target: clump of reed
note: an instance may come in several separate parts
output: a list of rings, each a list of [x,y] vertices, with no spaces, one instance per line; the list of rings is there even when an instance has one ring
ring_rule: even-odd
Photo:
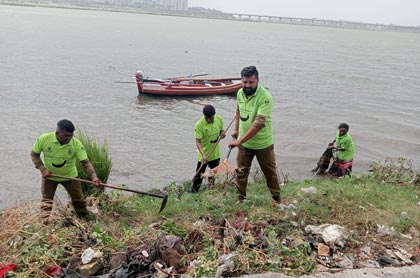
[[[94,168],[98,177],[102,182],[106,183],[109,177],[112,167],[112,161],[110,157],[108,144],[106,140],[101,141],[95,137],[91,136],[80,130],[79,129],[76,136],[83,144],[87,153],[88,157]],[[88,184],[82,184],[85,195],[97,195],[100,191]],[[76,164],[80,178],[90,180],[90,178],[87,174],[80,162]]]

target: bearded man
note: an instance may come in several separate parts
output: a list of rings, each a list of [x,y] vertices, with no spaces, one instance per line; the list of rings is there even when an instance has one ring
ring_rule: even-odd
[[[235,130],[232,136],[238,139],[228,144],[230,148],[238,147],[237,160],[238,169],[236,179],[238,198],[238,203],[242,202],[246,200],[246,188],[253,158],[256,156],[257,160],[266,180],[267,186],[270,191],[272,199],[274,205],[281,205],[279,180],[278,176],[273,142],[272,127],[272,111],[273,103],[271,94],[265,88],[259,84],[259,73],[255,66],[251,66],[241,69],[242,88],[237,92],[237,104]]]

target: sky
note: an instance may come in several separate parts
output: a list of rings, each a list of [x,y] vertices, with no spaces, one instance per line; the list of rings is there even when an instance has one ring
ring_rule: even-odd
[[[189,0],[189,7],[198,6],[217,9],[225,12],[267,15],[291,17],[312,18],[341,20],[358,21],[369,23],[391,24],[413,26],[420,26],[420,0]]]

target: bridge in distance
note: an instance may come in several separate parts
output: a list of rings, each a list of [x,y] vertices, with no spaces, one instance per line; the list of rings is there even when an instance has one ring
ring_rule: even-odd
[[[378,24],[358,22],[350,21],[310,18],[283,17],[279,16],[258,15],[252,14],[231,13],[213,12],[192,12],[192,16],[221,19],[242,21],[255,22],[277,23],[282,24],[289,24],[300,25],[317,26],[330,27],[343,28],[360,29],[392,31],[416,32],[420,33],[420,26],[404,26],[396,25]]]

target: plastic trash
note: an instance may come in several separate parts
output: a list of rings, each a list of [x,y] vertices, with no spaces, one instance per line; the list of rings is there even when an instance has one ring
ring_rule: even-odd
[[[324,225],[317,226],[309,225],[305,227],[305,232],[309,234],[313,234],[321,236],[324,242],[331,247],[331,246],[336,245],[341,246],[345,245],[343,241],[347,239],[349,236],[348,232],[346,231],[344,227],[338,225],[332,224],[334,225],[328,224],[322,224]]]
[[[81,256],[82,260],[82,264],[86,264],[90,262],[95,258],[101,258],[103,254],[101,251],[96,251],[89,247],[83,252]]]
[[[316,192],[316,188],[312,186],[311,187],[305,188],[301,188],[301,190],[303,193],[310,194],[315,194]]]
[[[16,270],[17,265],[12,263],[13,264],[3,265],[5,266],[1,265],[0,266],[0,278],[3,278],[5,274],[9,271],[13,271]]]

